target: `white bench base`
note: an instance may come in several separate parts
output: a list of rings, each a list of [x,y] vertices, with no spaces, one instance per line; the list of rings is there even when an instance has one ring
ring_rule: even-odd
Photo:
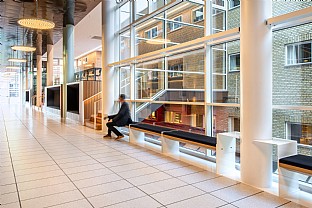
[[[178,141],[173,140],[166,138],[165,139],[162,135],[161,139],[162,145],[162,153],[167,156],[173,157],[173,158],[177,159],[179,158],[180,150],[179,151],[180,146],[180,142]]]

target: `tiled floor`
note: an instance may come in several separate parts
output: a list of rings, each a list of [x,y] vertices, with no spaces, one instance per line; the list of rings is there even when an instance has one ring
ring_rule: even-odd
[[[43,207],[68,208],[114,207],[119,208],[148,208],[167,207],[172,208],[195,207],[216,208],[214,207],[231,208],[239,207],[244,208],[269,208],[273,207],[290,208],[296,208],[303,207],[248,186],[161,155],[125,142],[109,140],[103,140],[101,134],[73,123],[61,123],[59,119],[25,108],[10,107],[2,105],[0,113],[1,195],[1,208],[39,208]]]

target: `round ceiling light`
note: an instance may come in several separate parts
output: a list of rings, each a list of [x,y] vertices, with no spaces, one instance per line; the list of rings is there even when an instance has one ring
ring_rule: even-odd
[[[10,62],[23,63],[27,62],[27,60],[25,59],[11,58],[7,60]]]
[[[20,67],[16,66],[6,66],[6,69],[20,69]]]
[[[36,48],[34,47],[28,46],[14,45],[16,46],[12,46],[11,49],[13,50],[27,52],[32,52],[36,51]]]
[[[49,20],[38,18],[26,18],[18,20],[18,24],[20,24],[20,25],[28,28],[42,30],[46,30],[53,29],[55,27],[55,23]]]

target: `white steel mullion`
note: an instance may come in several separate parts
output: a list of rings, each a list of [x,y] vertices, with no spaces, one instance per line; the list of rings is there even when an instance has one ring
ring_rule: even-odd
[[[212,102],[212,75],[211,71],[212,63],[212,46],[205,44],[204,69],[205,74],[204,76],[205,82],[204,90],[205,88],[205,133],[206,135],[210,135],[212,136],[213,131],[212,133],[213,117],[212,108],[206,104]],[[204,12],[204,20],[205,36],[207,36],[211,35],[212,31],[212,2],[210,1],[205,1]]]

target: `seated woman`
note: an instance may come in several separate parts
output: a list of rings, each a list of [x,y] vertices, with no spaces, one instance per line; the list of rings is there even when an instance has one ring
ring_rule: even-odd
[[[121,127],[132,123],[131,115],[130,114],[130,110],[129,106],[127,102],[125,102],[125,95],[123,94],[122,93],[119,97],[119,102],[121,103],[121,107],[119,111],[116,115],[113,115],[103,118],[106,119],[108,118],[109,120],[106,125],[108,129],[108,134],[103,137],[104,138],[110,137],[111,139],[111,132],[115,132],[113,133],[117,136],[116,140],[120,139],[124,137],[124,135],[118,131],[114,126]]]

